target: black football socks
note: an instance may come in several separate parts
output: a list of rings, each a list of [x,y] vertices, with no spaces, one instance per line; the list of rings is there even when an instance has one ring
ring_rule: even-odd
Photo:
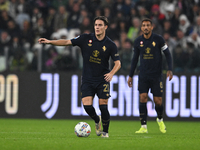
[[[109,133],[108,132],[108,131],[110,120],[110,115],[108,110],[107,105],[101,105],[99,106],[101,113],[102,122],[103,128],[103,132]]]
[[[155,109],[157,113],[158,118],[161,119],[163,118],[163,105],[159,105],[161,106],[157,105],[156,104]]]
[[[147,123],[147,108],[146,103],[141,103],[140,101],[139,106],[140,117],[141,125],[146,125]]]
[[[99,117],[96,113],[95,109],[94,109],[93,105],[84,105],[84,108],[87,113],[95,122],[95,123],[99,123]]]

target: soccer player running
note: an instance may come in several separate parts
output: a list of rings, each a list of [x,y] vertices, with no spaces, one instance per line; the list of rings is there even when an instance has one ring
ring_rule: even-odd
[[[108,21],[106,17],[102,16],[97,16],[99,17],[94,18],[94,29],[95,33],[83,34],[73,39],[69,40],[62,40],[64,39],[56,40],[48,40],[44,38],[41,38],[37,41],[40,43],[50,44],[58,46],[68,46],[72,45],[75,46],[79,46],[81,49],[83,60],[82,82],[81,87],[81,95],[82,101],[84,108],[87,113],[95,122],[95,127],[97,136],[109,137],[108,132],[110,120],[110,116],[107,105],[108,104],[108,100],[110,96],[110,82],[112,79],[114,74],[121,68],[121,64],[117,48],[115,44],[111,39],[106,36],[106,30],[108,27]],[[99,99],[99,107],[101,112],[101,116],[98,116],[93,106],[93,99],[96,93]],[[109,60],[110,56],[114,62],[114,67],[109,71]],[[102,121],[103,132],[101,128],[101,123]]]
[[[163,108],[162,101],[163,85],[162,80],[163,82],[162,75],[162,52],[164,53],[167,61],[168,66],[167,77],[171,80],[173,76],[172,69],[172,59],[168,47],[165,42],[163,38],[159,35],[152,33],[153,28],[151,19],[146,18],[142,20],[141,27],[141,31],[144,33],[134,41],[134,54],[132,59],[131,68],[128,80],[128,86],[132,88],[132,79],[134,72],[135,69],[137,65],[138,59],[140,57],[140,70],[139,74],[138,87],[140,99],[139,108],[141,124],[141,128],[137,131],[134,133],[148,133],[147,126],[147,108],[148,92],[150,88],[153,95],[153,99],[155,104],[155,109],[157,113],[157,121],[159,128],[162,133],[166,133],[166,127],[163,121]]]

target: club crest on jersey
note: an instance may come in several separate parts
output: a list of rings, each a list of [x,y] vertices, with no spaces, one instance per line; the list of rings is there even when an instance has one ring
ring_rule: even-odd
[[[102,48],[104,52],[106,51],[106,47],[104,45]]]
[[[153,40],[152,45],[155,47],[156,44]]]
[[[96,57],[98,57],[99,53],[99,51],[98,50],[94,50],[93,52],[93,56]]]
[[[145,46],[143,45],[143,41],[140,41],[140,47],[141,47]]]
[[[92,40],[89,40],[88,46],[92,46]]]

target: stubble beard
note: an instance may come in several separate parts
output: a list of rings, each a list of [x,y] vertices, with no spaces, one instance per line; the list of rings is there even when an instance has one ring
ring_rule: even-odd
[[[149,35],[151,33],[148,31],[143,33],[146,35]]]

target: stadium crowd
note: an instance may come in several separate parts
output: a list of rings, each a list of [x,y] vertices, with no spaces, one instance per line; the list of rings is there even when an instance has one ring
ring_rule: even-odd
[[[193,73],[200,73],[200,0],[0,0],[0,71],[23,71],[27,70],[44,71],[54,71],[77,70],[82,69],[82,59],[80,49],[76,47],[55,46],[38,44],[37,40],[41,37],[52,39],[71,39],[82,33],[88,33],[93,32],[93,18],[102,15],[106,16],[109,20],[110,24],[107,30],[107,34],[116,44],[118,48],[122,64],[121,72],[129,72],[132,56],[134,52],[132,47],[137,36],[141,35],[140,26],[141,20],[147,17],[152,19],[154,28],[153,32],[163,36],[171,52],[173,59],[173,73],[180,73],[184,72]],[[167,69],[164,64],[162,68]]]

